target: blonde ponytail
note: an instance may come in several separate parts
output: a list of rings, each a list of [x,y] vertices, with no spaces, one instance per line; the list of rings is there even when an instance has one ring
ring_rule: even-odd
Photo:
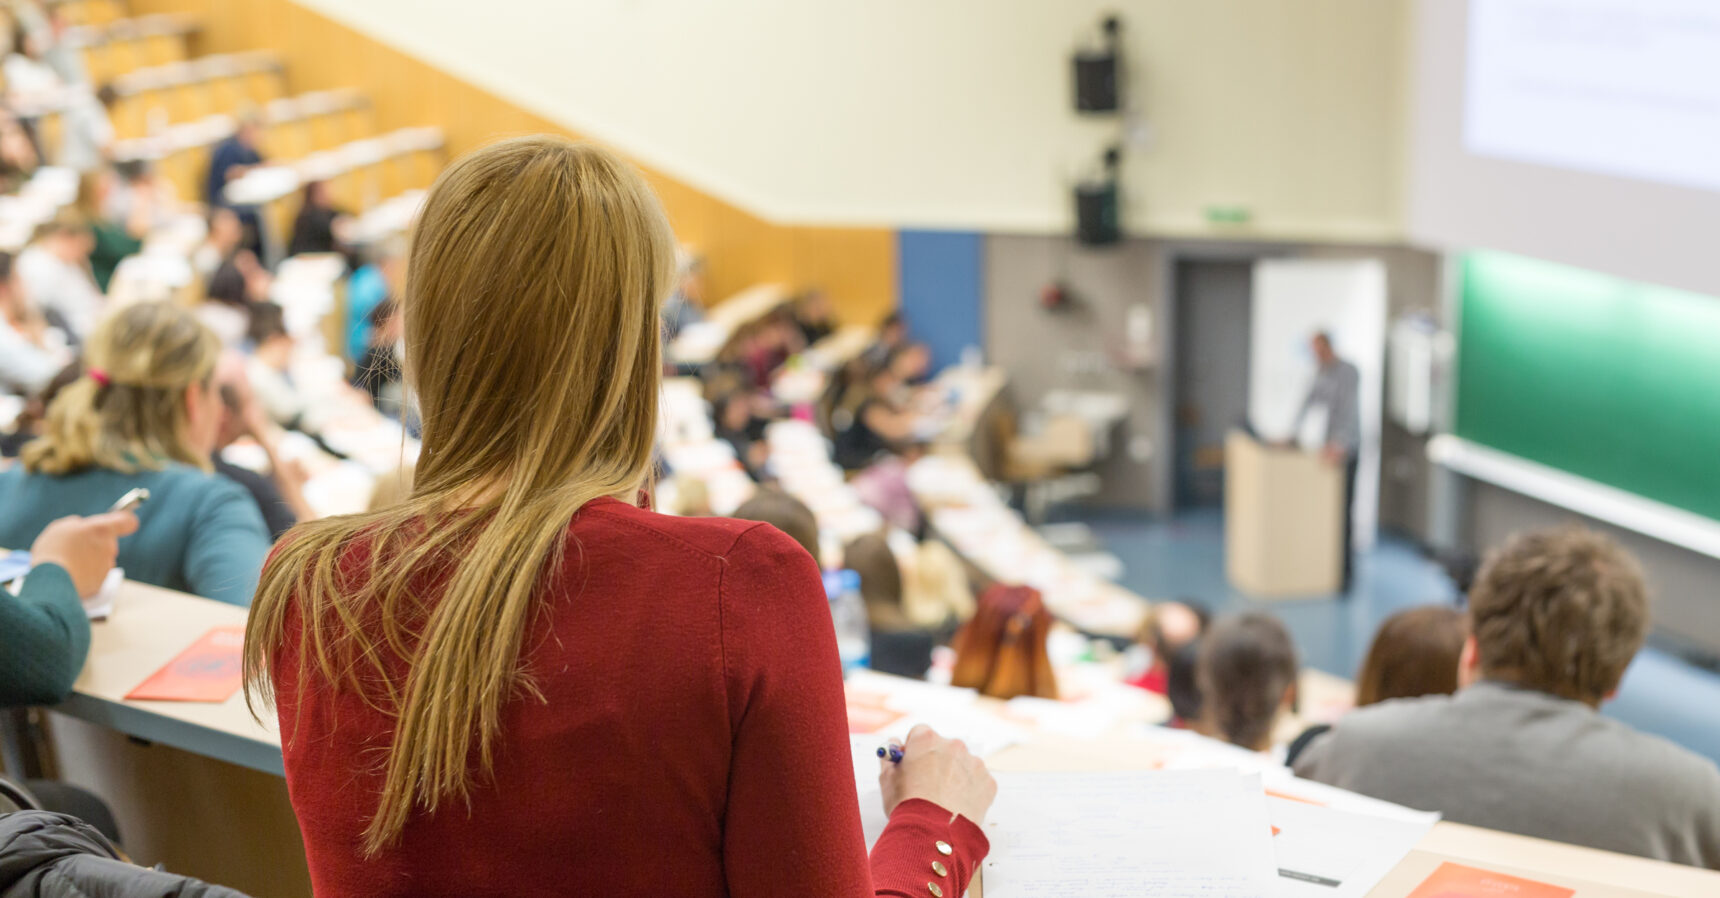
[[[369,513],[302,524],[288,535],[264,571],[249,621],[244,661],[247,698],[255,714],[288,664],[305,688],[349,693],[393,720],[393,744],[382,760],[383,789],[361,846],[371,856],[396,840],[411,814],[462,799],[491,770],[504,707],[510,700],[541,698],[520,666],[521,641],[542,606],[543,585],[561,571],[571,517],[592,498],[631,498],[648,476],[654,444],[661,365],[657,307],[673,281],[674,243],[659,203],[636,171],[605,150],[553,137],[529,137],[497,143],[460,158],[437,179],[412,237],[404,298],[405,375],[421,407],[423,448],[408,498]],[[362,577],[350,576],[356,561],[368,563]]]
[[[186,309],[158,302],[127,305],[104,319],[93,332],[84,350],[87,366],[84,376],[61,390],[48,409],[42,436],[24,446],[21,461],[29,472],[61,476],[94,466],[131,473],[143,469],[160,469],[175,461],[209,471],[210,458],[189,444],[186,392],[193,384],[210,384],[219,352],[219,340]]]

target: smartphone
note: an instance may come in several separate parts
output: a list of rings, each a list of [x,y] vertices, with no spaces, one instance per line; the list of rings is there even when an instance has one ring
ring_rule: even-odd
[[[132,489],[126,493],[110,507],[109,512],[133,511],[151,496],[148,489],[139,487]]]

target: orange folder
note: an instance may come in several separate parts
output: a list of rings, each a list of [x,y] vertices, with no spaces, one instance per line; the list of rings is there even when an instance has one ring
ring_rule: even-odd
[[[218,703],[226,701],[240,688],[244,626],[213,628],[127,695],[126,700],[155,700],[209,702]]]
[[[1447,862],[1443,864],[1407,898],[1493,898],[1498,895],[1507,898],[1570,898],[1575,894],[1575,890]]]

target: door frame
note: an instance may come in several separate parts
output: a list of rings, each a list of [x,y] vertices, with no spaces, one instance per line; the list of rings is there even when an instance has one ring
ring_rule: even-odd
[[[1175,449],[1179,435],[1175,412],[1179,384],[1176,373],[1180,340],[1180,327],[1177,318],[1178,292],[1178,262],[1224,261],[1252,263],[1267,258],[1288,258],[1302,255],[1301,246],[1281,243],[1192,240],[1159,241],[1155,254],[1159,283],[1156,288],[1161,299],[1159,328],[1161,354],[1158,361],[1155,394],[1157,409],[1156,431],[1162,435],[1156,454],[1153,512],[1168,517],[1176,511],[1176,466]]]

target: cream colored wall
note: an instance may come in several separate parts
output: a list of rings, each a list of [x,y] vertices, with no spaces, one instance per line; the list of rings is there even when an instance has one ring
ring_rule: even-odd
[[[1132,70],[1129,82],[1151,137],[1126,155],[1127,223],[1137,233],[1327,240],[1387,239],[1400,233],[1399,184],[1408,17],[1403,0],[596,0],[296,0],[563,126],[612,142],[652,167],[767,219],[781,222],[1036,231],[1067,226],[1066,183],[1094,161],[1116,127],[1072,113],[1068,55],[1108,9],[1121,14]],[[1255,216],[1251,226],[1213,228],[1202,211],[1214,203],[1247,205]]]

